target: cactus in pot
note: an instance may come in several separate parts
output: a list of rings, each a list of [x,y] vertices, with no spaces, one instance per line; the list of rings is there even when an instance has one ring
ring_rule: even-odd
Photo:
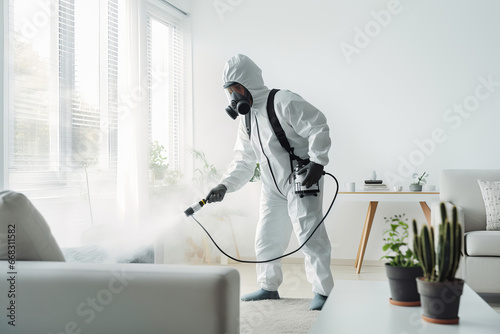
[[[430,229],[427,225],[423,225],[420,237],[418,234],[417,224],[415,220],[413,220],[413,230],[414,234],[413,247],[415,253],[423,270],[424,275],[423,277],[427,280],[434,281],[436,276],[436,257],[435,250],[434,233],[434,229],[431,225]]]
[[[456,207],[453,207],[452,214],[452,220],[451,222],[447,219],[444,204],[441,204],[441,212],[444,223],[440,225],[439,241],[438,246],[438,257],[437,262],[439,274],[438,280],[441,282],[454,280],[460,261],[463,236],[462,227],[459,223],[457,216],[458,216]]]
[[[413,221],[413,226],[414,238],[413,247],[424,273],[423,277],[417,279],[417,285],[421,298],[424,320],[435,323],[450,324],[455,324],[459,322],[458,313],[459,303],[463,288],[464,280],[455,277],[460,261],[463,236],[462,226],[458,221],[457,207],[453,206],[451,222],[448,218],[445,203],[441,203],[440,208],[442,221],[439,227],[438,241],[436,248],[434,236],[434,228],[424,225],[419,236],[416,221]],[[443,300],[443,295],[452,290],[456,297],[452,302]],[[443,305],[437,309],[436,305]]]
[[[442,223],[439,227],[439,231],[437,249],[437,253],[435,247],[434,228],[424,225],[419,236],[415,219],[413,223],[414,238],[413,247],[424,273],[425,279],[429,281],[437,281],[441,282],[454,280],[460,260],[463,235],[462,227],[458,221],[456,206],[452,210],[452,222],[448,219],[444,203],[440,204]]]

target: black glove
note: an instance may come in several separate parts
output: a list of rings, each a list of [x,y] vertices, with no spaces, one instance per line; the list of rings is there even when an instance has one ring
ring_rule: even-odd
[[[306,188],[308,188],[315,184],[319,181],[323,174],[323,169],[325,168],[321,165],[313,162],[309,162],[308,164],[304,166],[299,170],[298,170],[297,174],[301,174],[306,173],[306,174],[303,180],[302,185]]]
[[[211,190],[210,191],[206,197],[207,202],[209,203],[222,201],[224,197],[227,190],[226,186],[222,184],[219,184]]]

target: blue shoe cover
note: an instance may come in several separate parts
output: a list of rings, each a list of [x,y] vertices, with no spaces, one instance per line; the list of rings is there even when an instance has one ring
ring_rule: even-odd
[[[275,299],[280,299],[280,297],[278,291],[268,291],[261,288],[261,289],[251,293],[244,295],[241,297],[241,301],[254,301],[258,300]]]
[[[310,310],[322,310],[322,308],[327,299],[327,296],[324,296],[316,293],[310,305]]]

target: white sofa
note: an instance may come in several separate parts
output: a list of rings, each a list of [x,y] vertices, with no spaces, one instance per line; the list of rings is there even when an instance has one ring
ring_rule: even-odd
[[[238,271],[232,268],[217,266],[172,265],[119,263],[84,263],[66,262],[44,219],[25,196],[15,192],[5,191],[0,193],[0,296],[0,333],[46,334],[77,333],[105,334],[116,333],[124,334],[153,333],[226,334],[239,333],[239,308],[240,280]]]
[[[7,261],[0,261],[3,273],[2,277],[14,277],[13,285],[5,278],[0,281],[0,307],[2,314],[0,321],[0,334],[12,333],[35,334],[83,333],[102,334],[118,333],[122,334],[155,333],[210,333],[214,334],[229,333],[239,333],[239,275],[237,271],[228,267],[175,265],[141,264],[101,264],[31,261],[18,261],[15,266],[15,274],[8,274]],[[7,316],[11,313],[9,309],[11,300],[15,301],[11,319]],[[9,298],[8,293],[10,289],[15,294],[15,298]],[[8,324],[15,319],[15,327]]]
[[[486,169],[450,169],[443,170],[440,176],[440,200],[446,204],[450,216],[453,205],[457,207],[460,221],[464,227],[464,255],[461,265],[461,276],[472,289],[478,293],[489,294],[500,294],[500,231],[486,231],[486,210],[480,187],[478,183],[478,179],[490,181],[500,181],[500,170]],[[439,203],[433,203],[431,208],[432,212],[432,226],[437,226],[441,221]]]

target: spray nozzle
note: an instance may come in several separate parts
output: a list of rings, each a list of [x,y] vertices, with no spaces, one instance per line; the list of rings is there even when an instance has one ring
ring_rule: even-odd
[[[207,203],[206,199],[203,199],[198,202],[194,204],[184,211],[185,215],[188,217],[192,215],[199,210]]]

